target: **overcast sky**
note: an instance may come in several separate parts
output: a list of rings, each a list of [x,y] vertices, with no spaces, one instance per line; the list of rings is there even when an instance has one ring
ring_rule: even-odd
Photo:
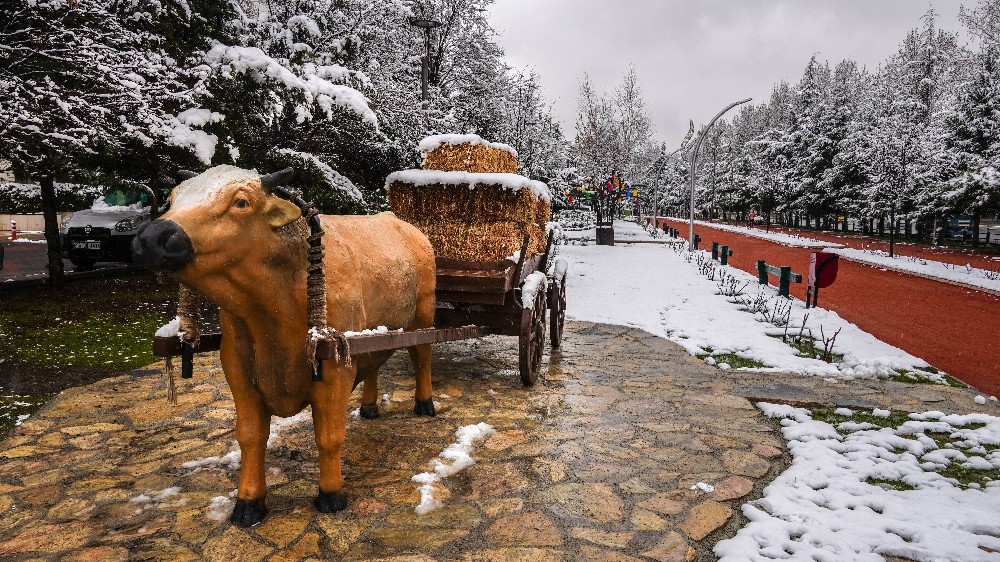
[[[729,103],[752,96],[755,102],[766,101],[774,84],[781,80],[798,81],[812,53],[832,64],[849,57],[872,69],[889,57],[932,4],[939,15],[939,28],[962,32],[957,15],[962,2],[953,0],[758,0],[497,0],[492,10],[492,21],[510,65],[518,69],[534,69],[540,74],[544,94],[551,102],[568,135],[572,136],[575,119],[577,84],[586,72],[600,91],[614,91],[629,65],[635,64],[658,138],[676,147],[686,132],[689,118],[703,124]],[[975,6],[976,0],[965,0],[966,6]]]

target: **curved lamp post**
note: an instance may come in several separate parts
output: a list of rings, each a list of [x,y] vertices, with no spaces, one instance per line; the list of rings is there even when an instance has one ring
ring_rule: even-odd
[[[751,101],[752,97],[747,99],[730,104],[716,115],[709,123],[698,137],[692,149],[689,166],[690,184],[690,203],[689,226],[689,249],[694,251],[694,215],[695,201],[696,167],[700,147],[707,133],[720,117],[731,109],[737,106]]]

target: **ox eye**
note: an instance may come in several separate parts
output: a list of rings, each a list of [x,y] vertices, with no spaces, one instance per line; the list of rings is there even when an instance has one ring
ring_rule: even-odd
[[[236,200],[234,206],[238,208],[244,208],[248,207],[249,204],[247,200],[242,198]]]

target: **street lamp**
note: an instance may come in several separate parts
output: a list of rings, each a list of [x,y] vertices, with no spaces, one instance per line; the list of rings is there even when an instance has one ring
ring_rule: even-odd
[[[425,109],[429,100],[428,86],[429,76],[429,61],[431,45],[430,40],[430,30],[442,26],[441,22],[431,19],[420,17],[416,18],[412,18],[408,21],[412,26],[424,29],[425,35],[425,53],[422,58],[421,81],[422,102]]]
[[[696,140],[691,152],[689,168],[690,182],[690,203],[689,226],[689,249],[693,251],[695,249],[694,236],[694,217],[695,199],[696,169],[698,156],[700,147],[707,133],[718,119],[729,110],[739,105],[752,101],[752,97],[747,99],[730,104],[716,115],[705,128]]]

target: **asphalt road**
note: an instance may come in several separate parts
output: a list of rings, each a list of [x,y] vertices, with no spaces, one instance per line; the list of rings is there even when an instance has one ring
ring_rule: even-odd
[[[45,243],[21,241],[1,241],[4,251],[3,267],[0,271],[0,283],[15,281],[29,281],[33,279],[44,279],[47,273],[46,268],[47,262],[46,247]],[[126,267],[132,265],[119,262],[100,262],[91,270],[79,269],[68,260],[63,260],[64,270],[69,274],[78,273],[82,274]]]

